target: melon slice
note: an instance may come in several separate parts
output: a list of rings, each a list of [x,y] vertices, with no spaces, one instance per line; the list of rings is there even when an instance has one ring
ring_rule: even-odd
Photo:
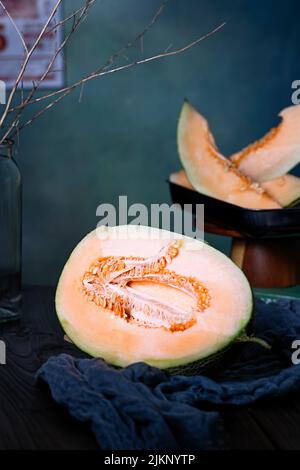
[[[281,206],[286,207],[290,207],[296,205],[300,200],[300,178],[293,175],[288,174],[278,178],[261,184],[264,190],[266,190]],[[189,181],[185,172],[183,169],[171,174],[169,180],[174,183],[186,188],[193,190],[193,187]]]
[[[207,122],[188,102],[185,102],[180,115],[177,135],[179,155],[188,178],[194,188],[198,191],[205,194],[242,207],[257,209],[277,209],[281,207],[261,186],[240,172],[232,162],[220,154],[217,149],[212,135]]]
[[[282,119],[279,125],[268,133],[260,140],[251,144],[243,150],[233,155],[230,159],[236,163],[240,170],[258,182],[268,181],[284,175],[300,162],[300,105],[295,105],[281,111],[279,115]]]
[[[221,352],[242,334],[252,316],[252,294],[247,279],[240,269],[225,255],[203,242],[162,230],[138,226],[121,226],[117,227],[103,227],[87,235],[74,250],[64,268],[57,287],[56,300],[57,315],[67,335],[79,348],[96,357],[101,357],[113,365],[124,366],[140,361],[165,369],[177,367],[182,367],[181,371]]]
[[[296,205],[300,200],[300,178],[296,176],[290,174],[286,174],[286,175],[267,182],[261,183],[261,186],[280,204],[284,207],[291,207]]]

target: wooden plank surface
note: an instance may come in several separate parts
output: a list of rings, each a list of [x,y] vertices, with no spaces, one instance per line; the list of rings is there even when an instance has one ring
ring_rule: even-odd
[[[80,423],[70,417],[64,408],[58,405],[52,400],[47,387],[36,383],[35,374],[39,367],[52,355],[65,352],[81,357],[86,357],[76,347],[64,341],[63,332],[56,318],[54,307],[54,289],[41,287],[39,288],[27,288],[24,293],[24,308],[23,317],[20,322],[0,326],[0,339],[4,339],[7,345],[7,365],[0,365],[0,449],[96,449],[97,445],[88,424]],[[226,408],[222,411],[228,446],[232,449],[300,449],[300,396],[295,396],[277,400],[273,400],[250,407],[236,407]]]
[[[36,384],[35,374],[39,367],[52,355],[65,351],[74,353],[75,348],[63,340],[63,333],[56,319],[53,303],[54,290],[47,288],[26,289],[24,296],[24,310],[21,322],[4,325],[0,325],[0,338],[5,340],[7,347],[7,364],[0,367],[0,449],[96,449],[97,445],[89,426],[78,422],[70,417],[65,409],[56,404],[51,398],[47,388]]]

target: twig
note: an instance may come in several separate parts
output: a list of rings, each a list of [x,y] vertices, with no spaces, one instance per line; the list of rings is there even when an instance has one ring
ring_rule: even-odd
[[[29,94],[29,96],[25,101],[25,106],[30,100],[33,95],[38,88],[40,84],[46,77],[51,70],[54,64],[56,59],[60,53],[66,45],[71,37],[76,31],[80,25],[87,12],[94,2],[94,0],[88,0],[84,6],[81,10],[79,17],[76,19],[77,13],[73,17],[74,21],[73,26],[60,45],[56,50],[45,71],[38,81],[35,87],[34,86]]]
[[[69,16],[64,18],[56,23],[50,28],[45,31],[44,36],[48,35],[51,32],[58,29],[58,28],[62,26],[79,14],[86,8],[86,4],[85,5],[72,12]],[[90,7],[97,0],[86,0]]]
[[[133,47],[136,43],[142,39],[153,26],[156,22],[158,18],[161,14],[169,0],[164,0],[161,4],[158,9],[155,13],[151,20],[142,31],[131,40],[127,44],[111,55],[104,65],[100,68],[83,78],[82,81],[87,81],[86,79],[94,74],[98,72],[102,72],[109,68],[113,64],[116,59],[122,55],[128,50]],[[58,94],[63,93],[70,87],[82,85],[80,80],[74,84],[70,86],[60,89],[46,95],[40,97],[33,100],[29,100],[26,104],[22,103],[10,109],[9,112],[13,112],[23,108],[28,105],[34,104],[38,103]]]
[[[158,19],[169,0],[164,0],[150,21],[146,26],[143,31],[139,33],[136,37],[112,55],[107,61],[103,67],[103,69],[107,68],[112,65],[116,58],[129,49],[149,31]],[[19,122],[23,109],[28,105],[39,101],[39,99],[31,100],[32,96],[36,90],[34,86],[29,95],[25,101],[22,100],[21,104],[18,105],[9,109],[9,113],[13,113],[15,111],[19,111],[8,127],[6,132],[0,141],[0,143],[10,136],[11,132],[13,132],[12,137],[21,129],[19,128],[13,133]],[[74,12],[68,18],[74,20],[75,16],[80,12],[80,17],[84,17],[86,13],[87,7],[91,6],[94,2],[94,0],[87,0],[84,6]],[[75,28],[74,23],[70,33],[60,49],[62,49],[75,31],[79,25],[79,23]],[[41,82],[49,72],[53,64],[56,57],[52,59],[44,75],[40,81]],[[35,118],[43,114],[43,110],[37,113]],[[52,106],[50,102],[50,105],[46,106],[46,110],[50,109]],[[54,105],[61,100],[59,99],[54,101]],[[62,97],[63,97],[70,93],[63,93]],[[57,56],[57,50],[54,55]]]
[[[73,25],[69,33],[65,37],[60,45],[55,51],[45,71],[36,83],[34,83],[30,92],[26,98],[21,100],[21,105],[18,112],[10,124],[6,132],[2,138],[2,141],[6,139],[16,126],[20,119],[23,110],[31,100],[34,95],[38,89],[40,85],[47,76],[51,70],[59,54],[63,49],[66,45],[71,37],[76,31],[80,25],[85,16],[87,12],[94,2],[94,0],[87,0],[84,6],[73,13],[73,15],[68,17],[70,20],[73,16]],[[8,113],[11,113],[15,108],[10,108]],[[77,15],[80,10],[80,12],[77,19]]]
[[[53,97],[59,95],[54,101],[50,103],[40,110],[35,114],[26,122],[19,127],[19,131],[23,129],[33,122],[36,119],[50,109],[62,99],[70,93],[76,88],[81,85],[97,77],[119,72],[139,65],[158,60],[162,58],[173,56],[184,52],[190,49],[202,41],[214,34],[222,28],[226,24],[222,22],[222,24],[203,36],[189,43],[183,47],[175,50],[166,52],[162,52],[154,56],[132,62],[112,69],[106,70],[96,71],[88,75],[80,80],[76,82],[72,85],[56,91],[51,93],[47,95],[48,98]],[[42,100],[40,98],[34,101],[37,102]],[[45,99],[44,97],[41,98]]]
[[[122,71],[143,64],[163,58],[173,56],[184,52],[211,36],[223,27],[225,22],[203,36],[189,43],[183,47],[174,50],[170,50],[171,45],[164,51],[152,56],[140,59],[121,65],[112,67],[117,58],[125,57],[125,52],[132,47],[140,40],[142,49],[142,42],[145,35],[155,23],[169,0],[163,0],[157,11],[147,26],[132,40],[123,47],[110,56],[106,63],[101,67],[86,75],[79,80],[70,85],[43,95],[33,99],[33,97],[40,85],[52,69],[57,57],[64,48],[81,23],[86,18],[87,12],[96,0],[85,0],[83,5],[67,17],[51,25],[52,20],[63,0],[58,0],[41,32],[30,50],[26,49],[26,57],[23,63],[19,74],[9,96],[3,113],[0,120],[0,130],[9,114],[17,113],[12,119],[4,136],[0,137],[0,143],[7,138],[12,136],[19,135],[19,131],[26,127],[78,87],[81,87],[80,100],[82,96],[83,86],[89,81],[95,78]],[[32,88],[26,98],[21,94],[21,103],[16,106],[12,106],[14,96],[18,88],[19,83],[23,80],[24,73],[34,51],[44,36],[48,34],[52,31],[62,26],[70,20],[74,20],[70,31],[56,48],[46,69],[37,82],[33,84]],[[19,125],[23,110],[29,105],[34,104],[53,99],[24,123]],[[1,0],[0,5],[6,10]],[[19,30],[18,35],[23,38]]]
[[[106,70],[107,66],[106,65],[100,69],[93,72],[69,86],[52,92],[48,94],[38,98],[28,103],[29,104],[37,103],[52,97],[70,90],[70,91],[82,84],[92,79],[109,74],[115,73],[135,66],[167,57],[177,55],[184,52],[198,44],[200,42],[206,39],[221,29],[225,24],[225,22],[220,25],[208,33],[201,37],[189,43],[185,46],[181,48],[171,51],[162,52],[156,55],[143,59],[139,60],[111,69]],[[18,107],[14,108],[18,110]]]
[[[58,9],[62,1],[63,0],[58,0],[55,6],[50,14],[48,18],[38,37],[31,48],[28,52],[22,66],[18,76],[10,93],[3,113],[0,120],[0,128],[1,128],[8,113],[13,99],[19,84],[23,77],[25,71],[32,55],[34,51],[38,45],[44,33]]]
[[[11,23],[18,35],[27,54],[28,54],[28,49],[22,34],[15,22],[14,20],[5,6],[2,1],[0,1],[0,5],[3,9],[8,17]]]

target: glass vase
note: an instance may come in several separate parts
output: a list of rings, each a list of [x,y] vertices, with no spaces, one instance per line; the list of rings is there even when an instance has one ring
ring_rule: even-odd
[[[0,323],[20,318],[21,312],[21,228],[22,223],[21,204],[22,192],[21,175],[18,167],[13,157],[13,141],[7,140],[0,144],[0,189],[1,193],[0,202]]]

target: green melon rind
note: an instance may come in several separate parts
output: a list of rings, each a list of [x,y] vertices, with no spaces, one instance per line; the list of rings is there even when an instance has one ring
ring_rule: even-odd
[[[164,370],[172,375],[179,375],[192,376],[199,375],[218,364],[222,361],[226,359],[226,355],[232,348],[233,343],[220,351],[207,358],[202,359],[191,363],[184,366],[172,367]]]
[[[222,349],[208,356],[187,364],[185,365],[166,368],[165,370],[172,375],[184,375],[191,376],[198,375],[210,368],[217,365],[217,364],[226,359],[227,353],[231,351],[233,345],[237,343],[242,338],[247,334],[248,326],[252,319],[253,312],[253,308],[247,324],[233,337],[230,340]]]
[[[292,208],[297,206],[300,205],[300,197],[298,197],[291,202],[284,206],[286,208]]]

